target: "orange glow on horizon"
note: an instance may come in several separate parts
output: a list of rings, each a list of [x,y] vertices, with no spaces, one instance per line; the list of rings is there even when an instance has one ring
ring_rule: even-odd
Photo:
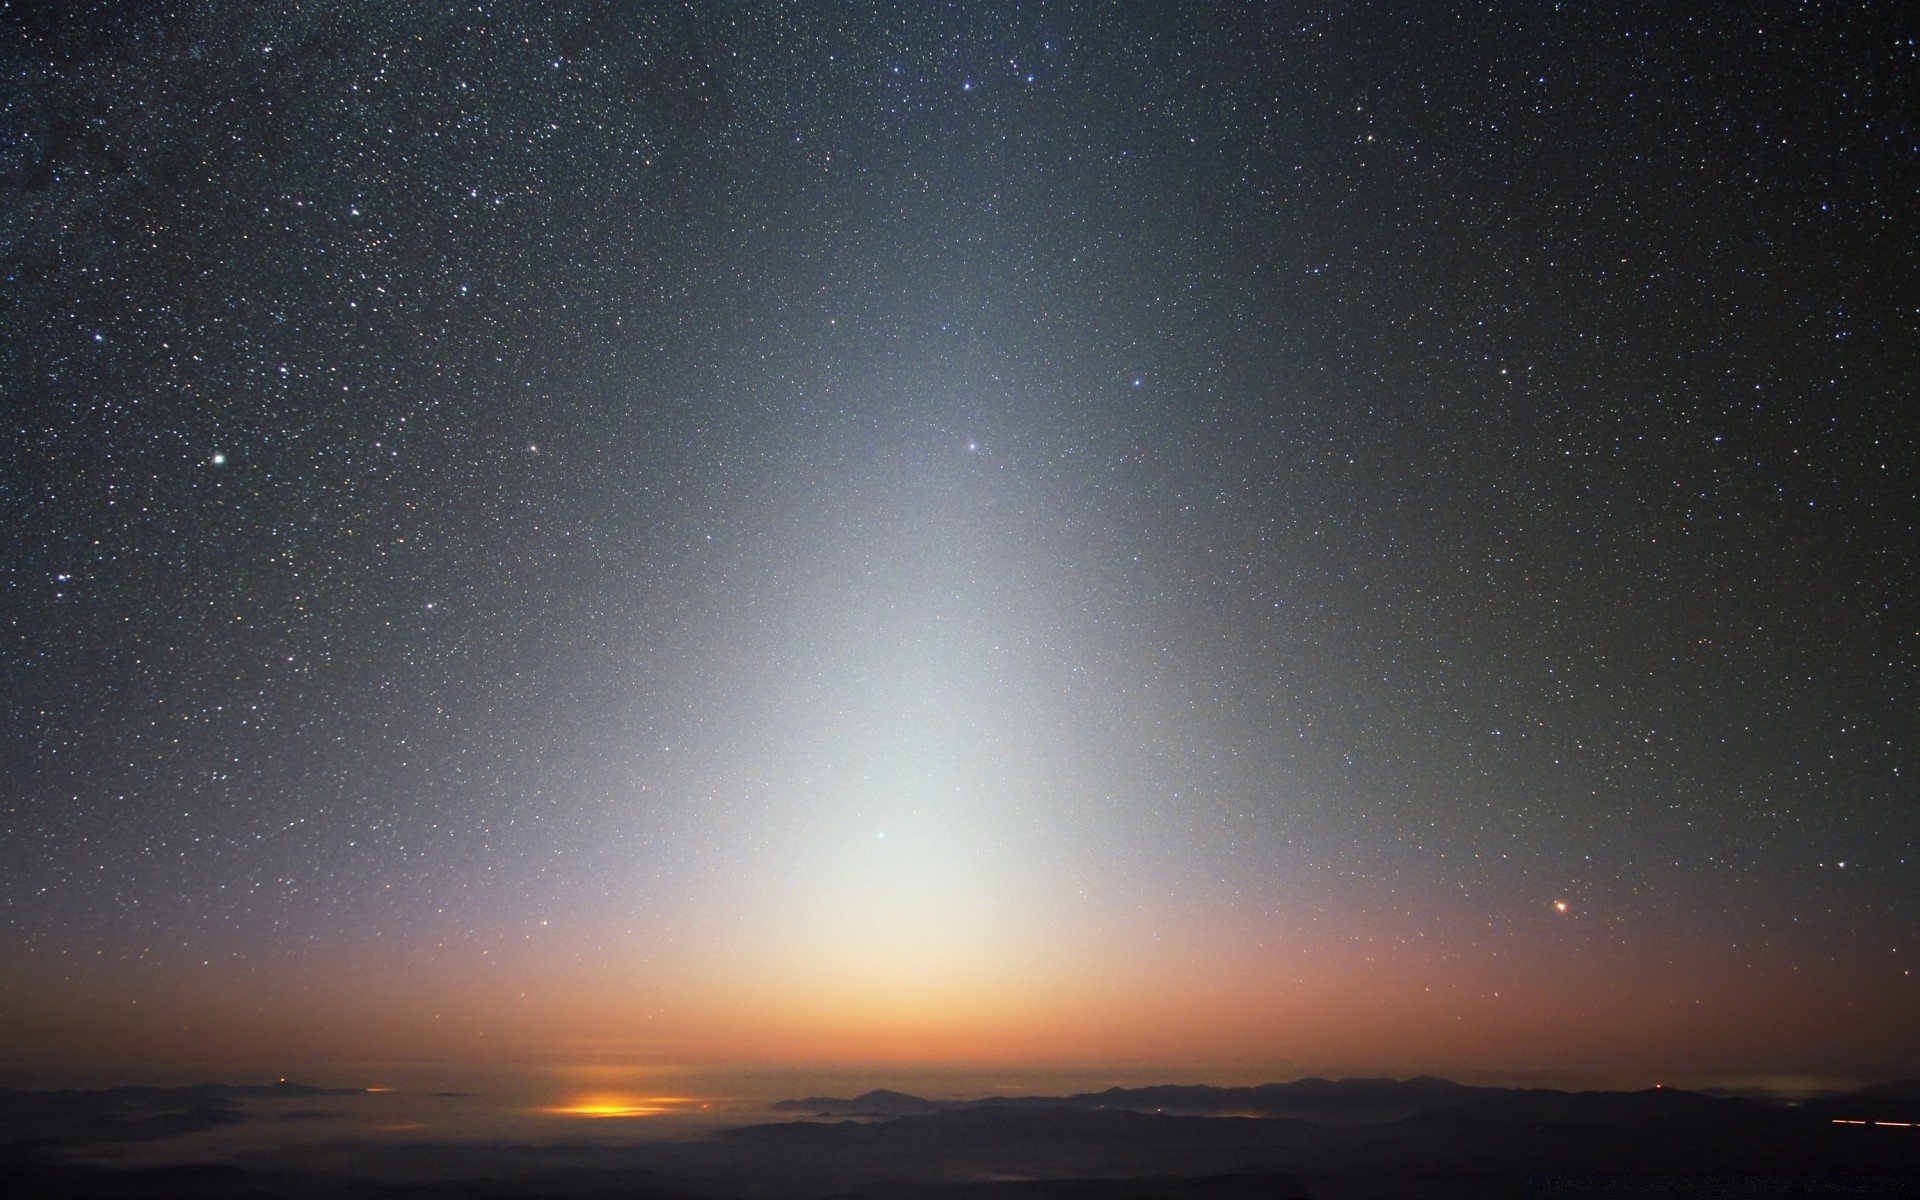
[[[595,1119],[650,1116],[668,1112],[678,1107],[702,1103],[697,1098],[679,1097],[643,1097],[606,1093],[591,1093],[574,1098],[571,1102],[543,1110],[552,1115]]]
[[[411,973],[382,958],[315,965],[306,991],[278,998],[265,980],[216,964],[202,975],[156,980],[135,1006],[119,1001],[106,972],[89,969],[9,997],[7,1063],[144,1063],[164,1053],[200,1064],[300,1061],[304,1075],[318,1066],[391,1064],[395,1062],[601,1064],[657,1070],[682,1066],[779,1069],[850,1063],[880,1075],[931,1066],[1111,1067],[1177,1064],[1194,1078],[1251,1063],[1273,1064],[1276,1079],[1300,1063],[1322,1072],[1458,1074],[1604,1062],[1660,1080],[1729,1071],[1747,1074],[1768,1061],[1755,1047],[1795,1045],[1864,1076],[1920,1047],[1910,1007],[1863,972],[1807,978],[1784,949],[1758,959],[1702,954],[1683,978],[1651,967],[1597,929],[1554,914],[1552,892],[1498,955],[1472,944],[1391,949],[1388,930],[1356,925],[1352,946],[1312,936],[1250,948],[1222,932],[1210,941],[1198,932],[1135,950],[1094,941],[1022,973],[1024,959],[957,981],[868,964],[842,975],[802,963],[787,973],[708,946],[651,964],[558,964],[537,953],[478,969],[456,963]],[[521,1101],[528,1116],[643,1117],[709,1091],[697,1081],[617,1073],[567,1077]],[[1828,1023],[1831,990],[1845,982],[1863,999],[1846,1023]],[[1556,960],[1562,938],[1581,954]]]

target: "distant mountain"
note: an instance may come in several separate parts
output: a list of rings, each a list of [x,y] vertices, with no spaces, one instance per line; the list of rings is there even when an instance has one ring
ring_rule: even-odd
[[[1586,1093],[1470,1087],[1437,1080],[1315,1080],[1242,1089],[1162,1086],[1047,1098],[933,1101],[889,1091],[788,1101],[784,1111],[864,1113],[878,1120],[782,1121],[677,1139],[543,1145],[415,1141],[346,1134],[319,1166],[297,1156],[120,1169],[117,1148],[76,1158],[89,1144],[161,1137],[307,1105],[244,1105],[223,1087],[0,1094],[0,1193],[68,1200],[408,1200],[813,1200],[857,1196],[889,1200],[1277,1200],[1309,1195],[1433,1200],[1544,1194],[1608,1198],[1827,1195],[1914,1200],[1920,1173],[1920,1128],[1881,1127],[1857,1114],[1913,1104],[1920,1086],[1896,1083],[1798,1105],[1709,1096],[1675,1089]],[[1316,1115],[1311,1119],[1244,1115],[1282,1107]],[[1382,1120],[1380,1114],[1410,1108],[1413,1116]]]
[[[1719,1126],[1752,1123],[1785,1114],[1782,1107],[1748,1099],[1713,1097],[1681,1089],[1653,1088],[1635,1092],[1592,1091],[1572,1093],[1549,1089],[1512,1090],[1472,1089],[1459,1103],[1419,1115],[1418,1120],[1432,1124],[1566,1126],[1629,1125],[1652,1123],[1664,1125]]]
[[[1386,1122],[1455,1104],[1473,1095],[1494,1093],[1498,1089],[1476,1089],[1429,1076],[1402,1081],[1378,1078],[1331,1080],[1310,1078],[1287,1083],[1232,1088],[1163,1085],[1129,1089],[1113,1088],[1104,1092],[1072,1096],[1065,1101],[1079,1106],[1194,1115],[1239,1115],[1298,1119],[1337,1124]]]
[[[171,1089],[154,1089],[161,1092],[252,1098],[292,1097],[306,1097],[336,1095],[360,1095],[365,1093],[365,1088],[329,1088],[281,1080],[271,1084],[257,1085],[235,1085],[206,1083]]]
[[[871,1116],[893,1117],[926,1115],[963,1106],[954,1102],[934,1101],[880,1088],[850,1099],[819,1097],[780,1101],[772,1106],[774,1110],[838,1116]]]
[[[880,1089],[852,1098],[816,1097],[778,1102],[774,1110],[832,1116],[904,1117],[991,1107],[1098,1109],[1188,1115],[1235,1115],[1298,1119],[1328,1124],[1360,1124],[1392,1121],[1462,1102],[1471,1097],[1506,1093],[1501,1089],[1474,1088],[1429,1076],[1407,1080],[1375,1079],[1328,1080],[1312,1078],[1281,1084],[1226,1088],[1203,1085],[1158,1085],[1055,1097],[991,1097],[966,1101],[936,1101]]]
[[[962,1104],[938,1113],[862,1123],[793,1122],[721,1131],[711,1146],[737,1170],[757,1163],[784,1179],[820,1179],[817,1195],[847,1194],[871,1179],[1084,1180],[1094,1176],[1187,1181],[1218,1177],[1311,1179],[1313,1195],[1454,1197],[1537,1194],[1543,1177],[1568,1185],[1564,1195],[1703,1197],[1825,1194],[1913,1199],[1920,1174],[1920,1130],[1841,1127],[1797,1108],[1661,1088],[1638,1092],[1568,1092],[1459,1087],[1460,1102],[1387,1123],[1145,1113],[1108,1104],[1018,1102]],[[1391,1081],[1318,1081],[1306,1088],[1389,1096],[1410,1090]],[[1054,1191],[1037,1183],[953,1188],[954,1199]],[[1122,1089],[1119,1098],[1130,1102],[1156,1089]]]
[[[1374,1125],[1416,1118],[1437,1122],[1522,1125],[1620,1125],[1646,1122],[1702,1124],[1747,1123],[1787,1109],[1817,1118],[1920,1122],[1920,1081],[1895,1082],[1791,1105],[1762,1095],[1708,1094],[1664,1087],[1631,1092],[1475,1087],[1429,1076],[1400,1081],[1389,1079],[1302,1080],[1249,1087],[1159,1085],[1053,1097],[991,1097],[962,1101],[936,1101],[888,1090],[874,1090],[853,1098],[813,1097],[776,1103],[775,1111],[839,1117],[903,1118],[986,1109],[1078,1109],[1193,1116],[1238,1116],[1305,1121],[1323,1125]]]
[[[232,1085],[207,1083],[181,1087],[124,1086],[101,1090],[22,1091],[0,1088],[0,1141],[131,1142],[161,1139],[238,1123],[245,1118],[239,1101],[250,1098],[293,1098],[361,1094],[363,1089],[331,1089],[281,1081],[266,1085]]]
[[[26,1092],[0,1088],[0,1142],[129,1142],[155,1140],[237,1123],[243,1119],[239,1103],[231,1098],[188,1090],[126,1087],[99,1091]]]

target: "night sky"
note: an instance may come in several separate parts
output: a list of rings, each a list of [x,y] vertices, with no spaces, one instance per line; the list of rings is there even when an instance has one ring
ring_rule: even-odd
[[[1176,1063],[1384,1071],[1894,1075],[1920,1067],[1920,596],[1915,404],[1920,352],[1920,22],[1905,4],[1090,4],[194,3],[11,4],[0,112],[0,1062],[488,1060]]]

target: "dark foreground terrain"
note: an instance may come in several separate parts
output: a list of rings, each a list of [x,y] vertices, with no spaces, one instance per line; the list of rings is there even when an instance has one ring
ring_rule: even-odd
[[[598,1197],[805,1200],[858,1196],[882,1200],[1256,1200],[1486,1196],[1671,1197],[1820,1196],[1920,1197],[1920,1084],[1895,1084],[1791,1105],[1665,1089],[1631,1093],[1490,1089],[1421,1080],[1306,1081],[1248,1089],[1148,1088],[1048,1099],[935,1102],[883,1091],[847,1100],[817,1097],[780,1106],[807,1119],[735,1128],[690,1141],[628,1145],[341,1144],[322,1168],[253,1157],[246,1162],[134,1168],[99,1165],[102,1150],[248,1122],[248,1099],[321,1093],[296,1086],[0,1093],[0,1191],[11,1197],[207,1198],[211,1200]]]

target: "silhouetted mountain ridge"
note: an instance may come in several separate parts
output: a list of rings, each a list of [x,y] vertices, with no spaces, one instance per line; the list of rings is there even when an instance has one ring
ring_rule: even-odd
[[[1438,1122],[1543,1125],[1633,1124],[1642,1122],[1720,1124],[1762,1121],[1785,1111],[1826,1120],[1920,1121],[1920,1081],[1896,1081],[1798,1103],[1769,1098],[1764,1093],[1716,1094],[1661,1087],[1634,1092],[1478,1087],[1424,1075],[1406,1080],[1367,1078],[1332,1080],[1315,1078],[1245,1087],[1197,1085],[1154,1085],[1051,1097],[991,1096],[965,1100],[934,1100],[880,1088],[850,1099],[818,1096],[776,1103],[773,1110],[820,1116],[895,1119],[990,1109],[1081,1109],[1196,1116],[1242,1116],[1306,1121],[1323,1125],[1383,1124],[1414,1118]]]
[[[1790,1108],[1746,1098],[1709,1096],[1681,1089],[1652,1088],[1634,1092],[1599,1091],[1567,1092],[1550,1089],[1530,1089],[1510,1091],[1472,1089],[1460,1102],[1417,1115],[1416,1120],[1445,1124],[1570,1125],[1622,1125],[1646,1123],[1701,1125],[1749,1124],[1792,1115]]]
[[[499,1200],[674,1200],[808,1200],[859,1195],[874,1200],[1248,1200],[1291,1197],[1447,1200],[1540,1193],[1540,1180],[1555,1180],[1590,1196],[1835,1195],[1914,1198],[1920,1174],[1920,1128],[1876,1128],[1860,1112],[1908,1104],[1920,1089],[1899,1082],[1798,1106],[1661,1088],[1629,1093],[1483,1088],[1427,1079],[1304,1080],[1246,1088],[1165,1085],[1068,1096],[938,1101],[880,1089],[849,1100],[818,1097],[789,1103],[788,1110],[838,1106],[883,1118],[863,1121],[788,1121],[729,1129],[679,1140],[550,1144],[352,1140],[330,1146],[315,1163],[302,1151],[248,1156],[243,1163],[116,1169],[113,1143],[170,1136],[254,1116],[285,1118],[284,1105],[249,1107],[224,1087],[36,1093],[0,1091],[0,1174],[10,1194],[96,1200],[127,1195],[152,1200],[422,1200],[470,1196]],[[1248,1115],[1254,1105],[1310,1112],[1313,1118]],[[299,1085],[270,1085],[241,1095],[300,1096]],[[106,1143],[105,1161],[88,1157]]]
[[[962,1105],[956,1103],[931,1100],[885,1089],[875,1089],[850,1099],[829,1097],[810,1097],[805,1099],[780,1101],[772,1106],[775,1111],[789,1111],[842,1116],[883,1116],[887,1117],[921,1115],[945,1111]]]
[[[993,1096],[968,1100],[932,1100],[888,1090],[874,1090],[849,1099],[818,1096],[774,1104],[775,1111],[831,1116],[897,1117],[926,1115],[987,1107],[1107,1109],[1199,1115],[1239,1115],[1314,1120],[1326,1123],[1366,1123],[1390,1121],[1461,1102],[1475,1096],[1506,1094],[1507,1089],[1475,1088],[1424,1075],[1404,1081],[1380,1078],[1329,1080],[1316,1078],[1246,1087],[1218,1087],[1207,1085],[1154,1085],[1052,1097]]]
[[[101,1090],[20,1091],[0,1087],[0,1141],[133,1142],[161,1139],[238,1123],[245,1119],[241,1100],[361,1094],[362,1089],[324,1088],[284,1081],[263,1085],[198,1084],[181,1087],[122,1086]]]

